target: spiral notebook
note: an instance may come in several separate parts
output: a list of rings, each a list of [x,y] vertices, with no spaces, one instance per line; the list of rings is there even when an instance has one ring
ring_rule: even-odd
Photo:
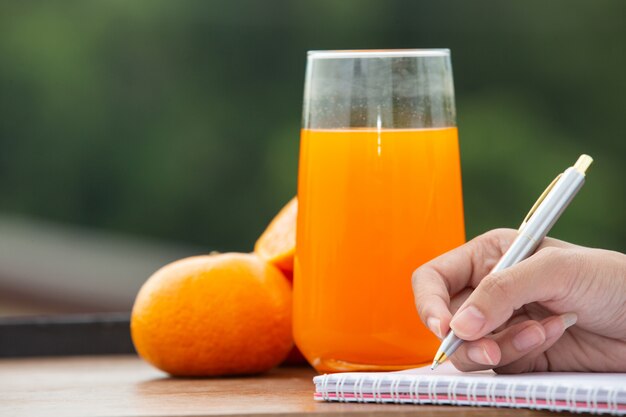
[[[462,405],[544,409],[559,411],[588,412],[600,414],[626,415],[626,373],[603,374],[599,373],[536,373],[513,375],[497,375],[491,371],[464,373],[458,371],[449,363],[445,363],[434,371],[428,367],[396,372],[369,373],[340,373],[317,376],[313,380],[316,390],[314,396],[315,400],[326,401],[392,403]]]

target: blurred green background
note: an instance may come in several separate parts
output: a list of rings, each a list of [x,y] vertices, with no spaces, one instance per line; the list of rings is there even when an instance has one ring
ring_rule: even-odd
[[[0,4],[0,216],[6,216],[5,228],[20,222],[60,230],[65,227],[175,244],[181,253],[226,250],[248,251],[276,211],[295,194],[300,120],[306,50],[314,49],[407,48],[450,47],[456,88],[468,238],[495,227],[517,227],[532,203],[554,176],[585,152],[596,158],[586,185],[550,235],[580,244],[626,250],[625,145],[626,82],[626,1],[577,1],[567,0],[510,2],[492,1],[440,1],[358,0],[299,2],[282,0],[184,1],[105,1],[11,1]],[[24,294],[31,287],[24,285],[13,293]],[[27,241],[38,242],[36,231]],[[9,288],[10,276],[0,288]]]

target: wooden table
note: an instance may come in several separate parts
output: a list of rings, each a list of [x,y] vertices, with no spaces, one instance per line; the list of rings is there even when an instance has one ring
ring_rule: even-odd
[[[431,416],[557,416],[557,413],[507,409],[437,406],[330,403],[314,402],[312,378],[316,373],[308,367],[278,368],[262,376],[207,379],[172,378],[148,365],[135,356],[92,356],[26,359],[0,359],[0,416],[14,417],[27,416],[86,416],[225,416],[301,416],[305,414],[331,416]]]

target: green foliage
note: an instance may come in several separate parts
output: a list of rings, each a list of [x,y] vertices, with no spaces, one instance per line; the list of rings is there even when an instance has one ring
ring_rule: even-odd
[[[516,227],[530,205],[555,174],[574,161],[580,153],[589,153],[596,159],[587,184],[555,229],[552,235],[584,244],[625,250],[624,139],[626,40],[624,1],[537,1],[514,2],[445,0],[437,2],[387,1],[329,1],[307,2],[235,0],[231,1],[120,1],[4,2],[0,8],[0,210],[54,220],[194,243],[221,250],[249,250],[268,220],[296,191],[297,152],[306,49],[451,47],[457,92],[468,237],[494,227]]]

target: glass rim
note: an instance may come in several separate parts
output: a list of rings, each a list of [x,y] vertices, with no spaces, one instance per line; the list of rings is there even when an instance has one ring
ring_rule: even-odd
[[[434,48],[432,49],[383,49],[361,50],[311,50],[307,52],[307,57],[318,59],[373,58],[415,57],[445,57],[450,55],[450,49],[446,48]]]

